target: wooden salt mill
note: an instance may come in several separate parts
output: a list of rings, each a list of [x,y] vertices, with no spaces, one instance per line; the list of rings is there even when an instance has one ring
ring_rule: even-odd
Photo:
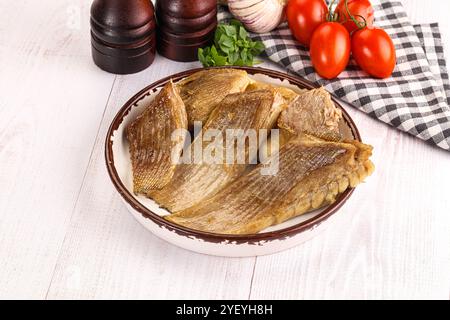
[[[156,33],[155,31],[156,23],[153,4],[150,0],[94,0],[91,9],[91,42],[93,59],[97,66],[106,71],[118,74],[128,74],[138,72],[150,66],[154,60],[156,51]]]
[[[160,54],[170,59],[185,62],[194,61],[198,59],[198,48],[202,48],[209,45],[213,41],[215,30],[217,26],[217,0],[156,0],[156,13],[158,26],[157,35],[157,47]]]

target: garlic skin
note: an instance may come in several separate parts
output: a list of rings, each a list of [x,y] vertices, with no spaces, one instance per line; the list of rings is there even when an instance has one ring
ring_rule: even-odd
[[[265,33],[274,30],[280,23],[284,21],[285,15],[284,10],[288,0],[228,0],[228,6],[230,11],[234,17],[243,23],[247,30],[257,33]]]

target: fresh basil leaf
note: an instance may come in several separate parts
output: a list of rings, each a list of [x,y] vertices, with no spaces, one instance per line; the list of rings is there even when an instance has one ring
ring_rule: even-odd
[[[225,56],[220,55],[217,49],[214,45],[212,45],[211,50],[211,55],[214,61],[214,65],[217,66],[223,66],[227,65],[227,57]]]
[[[248,60],[247,59],[247,49],[243,49],[245,50],[242,50],[240,54],[240,58],[244,61]]]
[[[249,65],[253,65],[254,55],[251,51],[248,51],[246,57],[249,64]]]
[[[263,42],[259,41],[255,41],[254,43],[254,47],[253,47],[255,51],[254,50],[255,54],[259,54],[263,52],[265,49],[265,44],[264,46]]]
[[[232,26],[239,27],[244,25],[240,22],[240,21],[236,19],[233,19],[230,21],[230,25]]]
[[[216,29],[216,31],[214,37],[214,43],[217,44],[218,44],[219,41],[223,34],[219,29]]]
[[[225,44],[229,39],[224,33],[219,40],[217,44],[216,42],[217,47],[225,53],[229,55],[230,47]]]
[[[237,52],[233,52],[233,53],[229,55],[228,60],[229,64],[231,65],[235,65],[236,62],[239,58],[239,53]]]
[[[204,54],[204,49],[200,48],[198,50],[198,58],[200,62],[204,65],[208,64],[207,63],[207,62],[206,58]]]
[[[213,61],[217,61],[217,59],[219,56],[219,54],[215,45],[212,45],[211,50],[211,57],[215,60]]]
[[[254,57],[262,52],[265,48],[262,42],[258,41],[253,41],[249,36],[242,23],[236,20],[232,20],[229,24],[220,23],[217,28],[214,37],[214,44],[210,47],[199,49],[198,53],[198,57],[203,66],[223,66],[227,65],[250,66],[254,64]]]
[[[225,53],[229,54],[235,51],[235,47],[234,40],[231,38],[225,35],[222,35],[217,44],[218,47]]]
[[[235,37],[237,36],[236,27],[228,25],[229,26],[225,25],[224,24],[223,29],[224,33],[228,36],[231,37]]]
[[[233,39],[229,38],[224,38],[222,42],[221,40],[221,45],[222,45],[228,48],[234,48],[235,46],[235,41],[234,43]]]
[[[248,34],[244,27],[240,26],[242,27],[239,27],[239,34],[240,38],[245,39],[247,39],[248,35]]]

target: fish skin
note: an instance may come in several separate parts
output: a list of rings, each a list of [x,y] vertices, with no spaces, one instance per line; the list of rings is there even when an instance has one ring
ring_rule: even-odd
[[[288,88],[280,86],[276,86],[269,84],[255,81],[247,86],[246,91],[251,91],[265,89],[272,89],[279,93],[283,98],[284,99],[286,104],[289,105],[296,99],[299,95],[308,91],[307,89],[303,89],[299,91],[301,92],[296,92]]]
[[[293,217],[314,209],[311,200],[318,192],[327,192],[322,199],[315,197],[315,207],[319,207],[334,201],[337,194],[344,191],[345,183],[340,191],[336,180],[341,176],[352,175],[364,168],[365,172],[361,178],[370,174],[373,169],[373,165],[368,158],[371,153],[371,147],[354,141],[346,143],[327,142],[316,138],[302,135],[292,139],[281,148],[279,153],[280,165],[279,172],[274,176],[260,176],[260,165],[251,171],[234,181],[217,194],[203,202],[192,207],[165,217],[168,220],[192,229],[222,234],[249,234],[256,233],[272,225],[280,223]],[[328,186],[334,182],[337,186],[337,193],[327,199],[327,195],[331,193]]]
[[[283,203],[276,209],[274,214],[275,220],[272,224],[278,224],[302,214],[331,204],[335,202],[337,196],[349,188],[353,188],[364,181],[364,179],[372,174],[374,170],[374,166],[370,158],[372,154],[373,147],[355,140],[342,142],[337,144],[347,147],[346,157],[340,157],[334,164],[313,172],[287,194],[283,199]],[[312,138],[312,143],[320,143],[320,139],[316,138]]]
[[[294,134],[301,134],[299,133],[309,134],[326,140],[335,141],[341,141],[343,138],[339,130],[339,124],[342,119],[342,112],[333,102],[329,93],[323,87],[302,92],[292,102],[286,110],[282,112],[278,120],[278,127],[286,130]]]
[[[160,189],[166,185],[171,179],[175,170],[176,165],[171,161],[172,148],[179,144],[184,145],[184,137],[177,141],[172,141],[172,132],[177,129],[187,129],[187,116],[184,104],[179,94],[177,87],[170,81],[162,89],[141,115],[138,116],[127,128],[126,132],[128,140],[130,144],[130,151],[133,173],[133,186],[135,194],[144,194],[153,189]]]
[[[177,168],[171,182],[161,190],[153,192],[149,192],[148,196],[153,199],[161,206],[172,212],[179,211],[192,206],[213,195],[230,182],[238,177],[248,168],[248,164],[212,164],[202,163],[200,164],[180,164]],[[211,114],[203,130],[216,129],[223,133],[225,140],[225,130],[230,129],[270,129],[274,127],[279,114],[286,106],[283,100],[277,92],[265,89],[261,90],[228,95],[216,108]],[[206,147],[209,143],[205,143],[202,147]]]
[[[204,125],[210,114],[217,104],[229,94],[243,92],[251,81],[246,71],[233,69],[211,69],[198,72],[182,80],[177,83],[180,89],[180,94],[186,106],[189,127],[193,126],[195,121],[200,121]]]
[[[343,135],[340,131],[340,123],[343,119],[341,110],[334,104],[329,93],[325,89],[321,88],[310,90],[304,89],[299,92],[295,92],[287,88],[281,87],[274,87],[283,97],[288,106],[281,114],[277,123],[279,130],[279,144],[280,148],[292,138],[300,135],[317,136],[325,140],[332,141],[343,141]],[[247,87],[247,90],[253,90],[257,88],[271,87],[271,85],[255,82]],[[270,136],[263,148],[270,151]]]

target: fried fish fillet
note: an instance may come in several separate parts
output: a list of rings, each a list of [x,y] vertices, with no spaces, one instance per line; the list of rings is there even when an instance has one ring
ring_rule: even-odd
[[[340,141],[344,138],[340,131],[340,123],[342,119],[342,112],[333,102],[330,95],[326,90],[322,88],[310,90],[304,89],[299,92],[294,91],[284,87],[274,87],[283,97],[288,106],[281,114],[278,120],[279,136],[278,146],[280,147],[297,135],[309,135],[321,137],[323,139],[333,141]],[[268,87],[272,87],[270,84],[256,82],[251,84],[247,87],[247,91],[259,88]],[[267,149],[269,156],[272,152],[270,146],[271,136],[263,147]]]
[[[336,141],[343,140],[339,130],[339,124],[342,118],[342,113],[340,109],[336,107],[331,98],[330,94],[323,88],[318,89],[308,90],[303,92],[296,97],[285,111],[283,111],[278,120],[278,126],[283,129],[295,134],[304,133],[308,134],[328,140]]]
[[[286,104],[290,105],[299,95],[300,94],[288,88],[280,86],[274,86],[270,84],[259,82],[253,82],[247,86],[246,91],[251,91],[265,89],[273,89],[279,93],[283,98],[285,100]],[[300,91],[303,92],[301,93],[309,91],[305,89],[305,90]]]
[[[273,176],[262,176],[260,172],[263,163],[231,183],[222,190],[205,201],[185,210],[166,216],[167,220],[193,229],[222,234],[247,234],[256,233],[268,227],[335,201],[336,195],[343,192],[349,187],[354,187],[373,171],[373,165],[369,158],[371,154],[371,147],[355,141],[344,143],[330,142],[315,138],[310,138],[302,135],[292,139],[279,150],[279,172]]]
[[[233,69],[211,69],[198,72],[184,79],[177,83],[180,89],[180,94],[186,106],[189,127],[193,127],[194,121],[201,121],[204,125],[214,107],[229,94],[243,92],[251,81],[246,71]]]
[[[148,193],[149,197],[153,198],[158,204],[172,212],[183,210],[200,202],[204,199],[215,194],[227,184],[242,174],[248,166],[248,161],[244,163],[227,163],[221,162],[220,164],[202,163],[181,164],[177,166],[175,173],[170,183],[161,190]],[[232,94],[223,99],[211,114],[202,132],[212,129],[219,131],[223,136],[222,146],[226,140],[227,131],[234,129],[244,130],[251,129],[257,130],[273,128],[280,113],[286,106],[283,100],[277,92],[265,89],[256,91]],[[203,150],[207,149],[212,142],[203,142]],[[191,146],[192,150],[194,146],[203,137],[197,137]],[[245,159],[249,159],[249,149],[245,147]],[[236,152],[237,145],[232,146]]]
[[[172,141],[171,136],[173,131],[177,129],[187,129],[187,116],[184,104],[175,85],[170,81],[160,92],[140,116],[127,127],[127,135],[130,145],[129,150],[130,150],[133,173],[133,184],[135,194],[146,193],[150,190],[156,189],[160,189],[166,185],[171,179],[175,169],[175,165],[171,160],[172,148],[179,148],[178,155],[174,153],[175,158],[181,154],[184,139],[182,136],[177,140]]]

